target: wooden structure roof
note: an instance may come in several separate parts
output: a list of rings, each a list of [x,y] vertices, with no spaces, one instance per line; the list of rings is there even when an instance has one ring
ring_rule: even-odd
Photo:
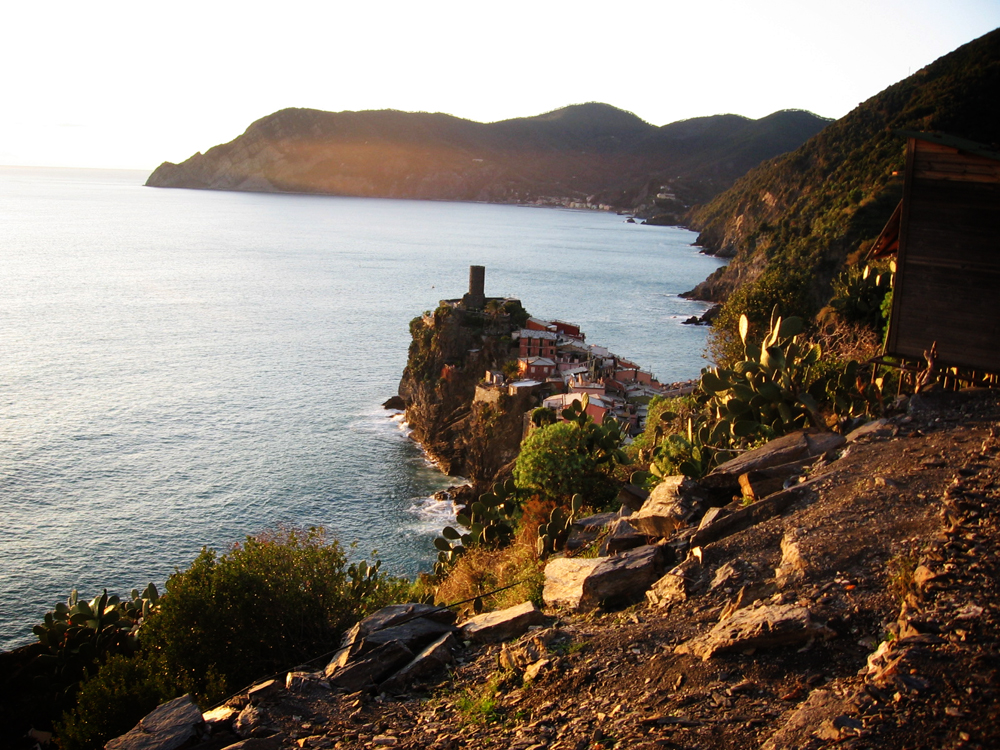
[[[937,342],[939,364],[995,373],[1000,372],[1000,152],[985,145],[937,134],[901,132],[908,139],[903,200],[868,257],[898,254],[886,354],[918,359]]]

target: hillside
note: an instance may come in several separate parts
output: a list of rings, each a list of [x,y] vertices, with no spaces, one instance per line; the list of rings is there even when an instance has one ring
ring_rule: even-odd
[[[489,202],[602,203],[627,210],[651,201],[665,181],[679,182],[678,198],[686,204],[713,196],[754,165],[798,146],[829,122],[808,112],[786,110],[755,121],[735,115],[718,115],[656,127],[627,112],[602,103],[572,105],[543,115],[484,124],[437,113],[406,113],[392,110],[336,113],[305,109],[285,109],[256,121],[240,137],[176,164],[165,162],[146,181],[149,186],[272,192],[293,192],[376,197],[485,201]]]
[[[815,302],[822,305],[830,281],[850,254],[866,249],[879,233],[901,197],[902,179],[893,175],[903,169],[905,143],[896,130],[938,131],[988,144],[1000,139],[1000,29],[952,52],[868,100],[812,138],[795,151],[758,166],[739,179],[732,187],[689,215],[689,225],[701,232],[699,243],[709,252],[732,258],[734,262],[690,293],[695,298],[722,301],[739,285],[750,283],[769,271],[783,273],[803,268],[813,279]]]
[[[386,680],[377,689],[370,676],[391,672],[379,648],[352,667],[324,666],[330,655],[235,696],[212,715],[212,735],[199,748],[243,747],[278,748],[511,748],[515,750],[678,747],[717,750],[732,748],[991,748],[1000,740],[997,703],[1000,530],[997,501],[1000,405],[994,392],[938,393],[911,397],[908,413],[871,424],[812,466],[807,480],[771,498],[794,492],[796,499],[782,512],[703,544],[636,604],[609,601],[584,614],[554,607],[499,627],[497,613],[467,620],[457,639],[446,632],[436,650],[424,649],[426,671],[410,685]],[[414,616],[393,628],[399,614],[372,638],[415,638]],[[434,636],[448,628],[422,623]]]

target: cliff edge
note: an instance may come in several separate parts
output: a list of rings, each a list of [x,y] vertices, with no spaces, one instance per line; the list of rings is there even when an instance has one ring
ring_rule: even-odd
[[[478,387],[488,370],[498,370],[517,358],[511,355],[510,336],[528,317],[516,299],[492,307],[491,312],[468,310],[459,305],[441,305],[435,311],[413,319],[410,325],[412,338],[406,367],[399,386],[399,394],[405,403],[406,419],[413,430],[412,436],[446,474],[463,476],[471,482],[476,493],[482,492],[516,458],[522,435],[524,413],[532,404],[529,394],[512,395],[502,390],[486,391]]]

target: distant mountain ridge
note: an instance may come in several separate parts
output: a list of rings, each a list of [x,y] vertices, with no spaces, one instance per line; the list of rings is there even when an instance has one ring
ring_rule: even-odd
[[[1000,28],[961,47],[874,96],[793,151],[756,167],[735,182],[731,188],[689,214],[688,224],[701,232],[698,242],[711,252],[734,260],[689,294],[696,298],[723,302],[735,289],[754,283],[776,287],[793,272],[801,272],[809,281],[815,306],[824,304],[831,280],[849,257],[858,257],[872,244],[901,198],[905,140],[897,134],[899,130],[938,131],[991,145],[1000,141]]]
[[[147,179],[148,186],[267,192],[291,192],[374,197],[464,200],[506,203],[589,203],[631,209],[654,197],[663,183],[678,183],[678,199],[686,205],[718,193],[754,165],[797,147],[830,122],[809,112],[787,109],[756,121],[732,114],[703,117],[656,127],[629,113],[606,104],[592,103],[569,106],[536,116],[483,124],[439,113],[410,113],[391,110],[335,113],[309,109],[282,109],[255,122],[238,138],[195,155],[180,164],[162,163]]]

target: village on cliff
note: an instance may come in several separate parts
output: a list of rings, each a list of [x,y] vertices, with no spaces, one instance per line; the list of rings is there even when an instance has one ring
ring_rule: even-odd
[[[474,402],[496,403],[503,394],[515,395],[531,393],[539,397],[543,406],[557,413],[579,401],[589,416],[599,425],[610,416],[618,421],[629,435],[636,435],[644,429],[650,399],[657,396],[680,396],[694,392],[695,381],[663,384],[638,364],[614,353],[604,346],[586,343],[586,335],[578,325],[560,320],[548,321],[529,316],[523,327],[511,333],[511,338],[518,346],[516,376],[495,368],[486,371],[484,379],[476,388]],[[442,300],[441,305],[469,312],[483,311],[491,302],[497,307],[521,301],[511,298],[486,298],[484,292],[485,267],[472,265],[470,269],[470,290],[462,299]]]

